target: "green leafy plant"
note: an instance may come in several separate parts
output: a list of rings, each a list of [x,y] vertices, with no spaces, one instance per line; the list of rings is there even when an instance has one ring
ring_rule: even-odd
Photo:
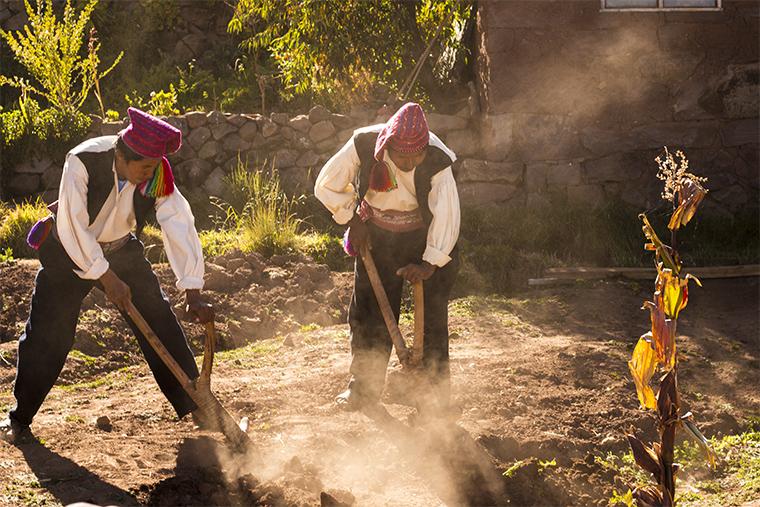
[[[679,313],[686,307],[688,300],[688,281],[692,280],[701,285],[696,278],[685,272],[677,246],[677,232],[690,221],[707,192],[702,185],[706,180],[688,172],[688,161],[684,153],[679,151],[674,155],[665,148],[665,153],[656,159],[659,167],[658,178],[665,182],[662,197],[673,204],[673,212],[668,224],[671,235],[671,245],[666,245],[658,236],[644,213],[640,215],[643,225],[642,229],[647,239],[645,250],[654,251],[657,273],[653,301],[645,301],[642,309],[650,310],[651,330],[640,337],[628,365],[635,384],[641,406],[655,412],[661,442],[648,445],[632,433],[627,436],[635,460],[639,467],[652,474],[657,482],[656,486],[637,486],[631,493],[639,507],[672,506],[676,504],[675,477],[680,467],[674,460],[675,429],[682,427],[688,430],[705,452],[711,465],[715,466],[715,456],[706,439],[695,426],[691,412],[681,415],[677,378],[676,330]],[[664,372],[656,397],[649,383],[659,368]]]
[[[278,71],[269,73],[256,69],[256,77],[278,80],[278,93],[288,100],[298,96],[312,96],[328,103],[363,99],[361,93],[372,87],[376,79],[397,88],[413,68],[431,38],[439,32],[439,43],[431,47],[432,58],[427,59],[421,70],[420,79],[429,94],[436,92],[449,77],[457,55],[463,55],[461,40],[464,24],[474,19],[471,2],[456,0],[423,0],[404,2],[389,0],[366,2],[334,0],[239,0],[227,30],[244,37],[241,46],[255,57],[258,64],[265,68],[270,64]]]
[[[35,253],[26,243],[26,237],[31,227],[40,219],[48,215],[49,211],[44,202],[38,198],[33,201],[27,201],[14,207],[10,207],[0,215],[0,251],[17,258],[34,257]]]
[[[180,113],[177,107],[178,98],[177,91],[172,83],[167,91],[161,90],[157,92],[151,91],[147,100],[139,96],[136,91],[133,91],[131,97],[129,94],[124,97],[128,105],[136,107],[153,115],[160,116],[167,116],[176,115]]]
[[[24,0],[29,22],[23,31],[10,32],[0,29],[0,35],[7,43],[16,60],[23,65],[36,83],[32,85],[22,78],[1,76],[0,83],[31,91],[43,98],[56,110],[66,115],[73,116],[77,114],[93,86],[117,65],[123,54],[122,52],[106,70],[101,71],[98,53],[100,46],[92,30],[87,38],[86,32],[92,12],[98,0],[89,0],[78,13],[68,0],[64,5],[62,19],[57,19],[52,0],[40,0],[35,11],[29,0]],[[86,40],[88,44],[85,52],[82,47]]]

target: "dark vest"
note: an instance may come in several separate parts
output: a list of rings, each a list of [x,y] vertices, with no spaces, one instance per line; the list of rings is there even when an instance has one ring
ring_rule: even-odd
[[[439,172],[454,164],[452,160],[444,151],[437,147],[429,145],[427,149],[427,154],[422,164],[415,169],[414,180],[416,194],[420,211],[425,224],[429,227],[433,217],[429,205],[428,197],[432,187],[431,179]],[[367,132],[354,135],[354,143],[360,160],[358,196],[361,202],[369,187],[369,178],[372,167],[376,161],[374,157],[375,145],[379,132]]]
[[[89,225],[93,223],[114,187],[114,181],[112,169],[115,153],[115,149],[102,152],[80,152],[74,154],[83,162],[88,174],[87,208],[89,217]],[[149,198],[142,195],[136,188],[133,199],[134,210],[137,224],[136,230],[138,238],[147,223],[155,214],[155,198]]]

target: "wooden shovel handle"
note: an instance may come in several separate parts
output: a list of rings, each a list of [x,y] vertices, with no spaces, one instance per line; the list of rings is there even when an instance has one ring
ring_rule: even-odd
[[[214,322],[212,321],[204,324],[205,333],[204,352],[201,372],[197,383],[207,388],[210,388],[210,381],[213,365],[214,356],[217,340],[217,336],[215,330]]]
[[[412,350],[412,357],[411,362],[414,367],[419,366],[422,362],[424,346],[424,324],[425,320],[424,303],[424,298],[423,281],[418,281],[412,285],[414,301],[414,340]]]
[[[392,310],[371,253],[367,244],[360,247],[360,254],[387,328],[394,346],[400,363],[404,366],[408,366],[410,359],[410,353],[403,338]]]
[[[244,451],[253,450],[253,444],[247,434],[241,430],[238,424],[227,410],[221,404],[209,389],[204,388],[191,380],[150,327],[132,302],[128,302],[126,309],[128,315],[160,358],[166,365],[195,404],[217,423],[223,434],[236,449]]]

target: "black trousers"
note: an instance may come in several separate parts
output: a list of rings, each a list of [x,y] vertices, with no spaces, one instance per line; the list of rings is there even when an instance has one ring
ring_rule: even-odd
[[[377,401],[382,393],[388,361],[392,347],[392,342],[361,258],[357,256],[355,264],[354,291],[349,309],[348,321],[350,326],[352,356],[350,388],[362,396]],[[433,379],[447,380],[449,376],[448,300],[459,268],[458,248],[451,253],[452,260],[443,267],[437,268],[431,278],[423,282],[424,298],[424,331],[423,366]],[[394,233],[379,228],[369,223],[369,227],[373,258],[395,317],[398,322],[404,280],[395,273],[400,268],[412,263],[420,264],[426,246],[427,228],[403,233]]]
[[[42,267],[37,273],[29,317],[25,329],[19,340],[16,377],[14,387],[16,405],[10,412],[10,416],[19,423],[29,425],[61,372],[66,358],[73,345],[76,327],[82,301],[97,282],[80,278],[72,271],[76,266],[56,239],[49,237],[40,248],[39,254]],[[133,237],[122,248],[107,257],[111,269],[130,287],[133,303],[168,350],[191,379],[200,375],[185,336],[157,279],[144,255],[142,242]],[[122,313],[132,330],[161,390],[181,417],[194,410],[196,406],[126,314]]]

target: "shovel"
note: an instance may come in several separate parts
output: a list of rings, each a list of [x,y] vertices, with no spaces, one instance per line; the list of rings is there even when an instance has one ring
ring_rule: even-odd
[[[387,328],[396,351],[399,361],[403,367],[412,369],[417,367],[421,364],[424,344],[424,303],[423,282],[417,282],[413,284],[414,302],[414,326],[415,336],[411,351],[407,346],[392,310],[368,245],[364,244],[359,251]]]
[[[244,452],[253,448],[253,444],[249,437],[235,421],[210,390],[210,378],[216,335],[213,322],[206,324],[206,338],[203,363],[201,374],[197,381],[191,380],[156,335],[134,305],[129,301],[126,308],[127,313],[163,362],[169,369],[183,388],[200,409],[204,411],[220,429],[224,436],[236,451]]]

